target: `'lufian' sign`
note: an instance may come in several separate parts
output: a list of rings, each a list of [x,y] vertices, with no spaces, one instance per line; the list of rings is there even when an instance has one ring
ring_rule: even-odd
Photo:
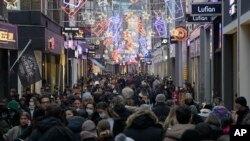
[[[192,6],[192,15],[221,15],[221,3],[193,3]]]

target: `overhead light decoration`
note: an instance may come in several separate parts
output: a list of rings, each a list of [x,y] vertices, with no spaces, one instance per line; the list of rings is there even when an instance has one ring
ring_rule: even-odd
[[[174,20],[170,17],[172,16],[168,16],[166,19],[167,23],[172,23],[172,20]]]
[[[139,0],[130,0],[130,2],[134,4],[137,3],[138,3]]]
[[[143,11],[142,15],[143,19],[148,20],[150,18],[150,14],[149,14],[145,11]]]
[[[91,25],[95,24],[95,20],[92,18],[89,19],[89,24]]]
[[[164,21],[161,17],[157,17],[156,21],[155,22],[155,27],[159,36],[162,37],[165,35],[166,35],[167,32],[165,20]]]
[[[185,17],[183,7],[182,0],[164,0],[165,4],[165,8],[166,6],[168,10],[170,15],[172,18],[172,19],[177,20]]]
[[[143,26],[142,23],[142,21],[140,17],[138,20],[137,30],[139,34],[140,33],[142,36],[146,36],[146,31]]]
[[[72,1],[66,2],[68,1],[64,0],[63,1],[64,6],[62,6],[62,10],[67,14],[70,16],[74,16],[85,4],[87,1],[88,0],[82,0]]]
[[[6,4],[6,8],[9,9],[16,9],[17,7],[17,0],[4,0],[4,1]]]
[[[96,36],[100,36],[107,28],[109,23],[109,20],[104,20],[106,21],[102,21],[96,24],[94,28],[93,27],[92,31]]]

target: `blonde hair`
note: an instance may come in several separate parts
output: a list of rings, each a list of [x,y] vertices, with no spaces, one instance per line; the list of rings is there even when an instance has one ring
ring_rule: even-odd
[[[178,123],[176,117],[176,110],[178,106],[174,106],[170,108],[170,111],[164,123],[164,127],[165,129],[173,127],[174,125]]]

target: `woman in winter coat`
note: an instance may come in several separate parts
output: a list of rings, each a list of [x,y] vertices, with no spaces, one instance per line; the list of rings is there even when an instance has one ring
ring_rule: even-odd
[[[158,120],[155,114],[149,109],[139,109],[138,111],[133,114],[128,118],[126,123],[127,125],[126,129],[125,129],[124,133],[126,136],[131,138],[136,141],[162,141],[163,139],[164,132],[162,127],[158,122]]]
[[[20,118],[19,120],[20,124],[19,125],[12,128],[5,134],[3,136],[4,140],[7,141],[13,141],[19,137],[25,130],[28,126],[29,123],[30,125],[30,115],[26,112],[24,112],[20,114]]]

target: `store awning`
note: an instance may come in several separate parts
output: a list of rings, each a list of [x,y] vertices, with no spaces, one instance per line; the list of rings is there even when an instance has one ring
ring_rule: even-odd
[[[106,67],[95,59],[91,58],[88,60],[91,60],[94,64],[102,69],[106,69],[104,68]]]

